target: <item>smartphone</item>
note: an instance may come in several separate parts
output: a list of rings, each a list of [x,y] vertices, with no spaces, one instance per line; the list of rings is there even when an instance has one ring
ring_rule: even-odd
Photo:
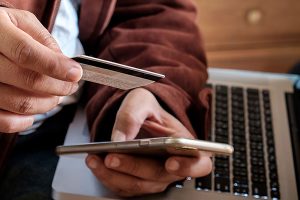
[[[198,156],[200,151],[208,152],[214,154],[219,155],[223,155],[228,156],[232,154],[234,150],[232,146],[227,144],[213,142],[201,140],[181,138],[167,137],[159,137],[157,138],[138,139],[129,141],[115,142],[98,142],[81,144],[71,145],[58,146],[56,149],[56,153],[59,155],[71,154],[86,153],[93,153],[97,154],[106,153],[122,153],[143,155],[154,156],[166,156],[170,155],[191,156]]]

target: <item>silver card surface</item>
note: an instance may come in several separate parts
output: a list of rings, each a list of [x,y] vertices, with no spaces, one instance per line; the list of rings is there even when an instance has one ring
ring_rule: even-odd
[[[113,87],[125,90],[127,90],[147,85],[157,81],[165,77],[164,75],[149,71],[124,65],[117,63],[104,60],[83,55],[77,57],[71,58],[81,65],[83,69],[83,73],[82,80],[84,80]]]

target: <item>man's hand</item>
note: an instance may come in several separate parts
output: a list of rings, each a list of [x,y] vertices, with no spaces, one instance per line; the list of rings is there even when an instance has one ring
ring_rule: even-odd
[[[175,181],[184,179],[186,177],[198,177],[206,175],[211,171],[212,167],[211,159],[206,155],[199,153],[198,157],[191,158],[179,156],[171,156],[165,160],[157,159],[153,159],[123,154],[110,153],[104,158],[93,155],[89,155],[86,160],[87,164],[97,178],[106,186],[113,191],[122,196],[136,196],[145,194],[161,192],[165,190],[168,185]],[[119,141],[130,140],[139,137],[153,136],[158,137],[167,136],[193,138],[190,132],[174,117],[168,113],[161,107],[152,93],[144,89],[135,89],[128,94],[122,103],[117,115],[112,134],[112,141]]]
[[[21,131],[32,125],[34,114],[46,112],[55,107],[59,102],[60,96],[70,95],[76,91],[78,87],[77,82],[81,79],[82,70],[79,64],[64,56],[61,52],[56,42],[48,31],[42,26],[38,20],[32,13],[25,11],[0,7],[0,88],[0,132],[11,133]]]

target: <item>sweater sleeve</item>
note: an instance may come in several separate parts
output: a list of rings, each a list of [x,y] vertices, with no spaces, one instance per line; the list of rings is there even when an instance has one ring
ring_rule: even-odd
[[[158,82],[149,85],[145,87],[155,95],[160,103],[166,110],[177,118],[191,133],[200,138],[204,138],[207,131],[209,120],[208,112],[209,106],[209,90],[203,88],[208,76],[207,72],[206,61],[202,39],[198,28],[195,22],[196,16],[196,9],[194,4],[189,0],[123,0],[117,2],[114,14],[107,29],[97,40],[97,52],[87,52],[100,58],[164,74],[166,78]],[[88,102],[86,107],[88,123],[92,134],[92,140],[110,140],[110,136],[117,111],[124,97],[128,91],[124,91],[109,87],[93,84],[88,84]]]

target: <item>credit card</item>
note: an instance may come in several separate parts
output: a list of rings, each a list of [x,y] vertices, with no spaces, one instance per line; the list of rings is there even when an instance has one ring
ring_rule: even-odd
[[[83,72],[82,80],[84,80],[96,83],[113,87],[125,90],[131,89],[144,86],[160,80],[165,77],[164,75],[157,73],[125,65],[113,62],[92,57],[83,55],[77,57],[71,58],[82,66]]]

